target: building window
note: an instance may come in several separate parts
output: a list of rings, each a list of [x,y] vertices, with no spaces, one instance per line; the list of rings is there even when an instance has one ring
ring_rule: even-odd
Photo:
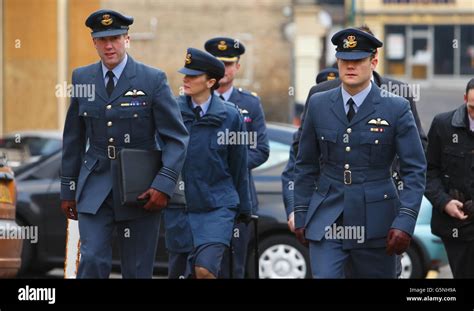
[[[461,25],[460,28],[461,28],[460,57],[460,75],[474,75],[474,25]]]
[[[455,36],[454,31],[454,25],[444,25],[440,26],[434,26],[434,74],[439,75],[445,74],[450,75],[454,74],[454,49],[450,47],[453,45],[453,41]]]
[[[385,45],[384,47],[386,62],[385,72],[390,75],[401,76],[405,76],[406,49],[406,33],[405,26],[391,25],[387,25],[385,28]]]

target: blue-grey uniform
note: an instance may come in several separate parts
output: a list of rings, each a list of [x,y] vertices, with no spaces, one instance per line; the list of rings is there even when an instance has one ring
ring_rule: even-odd
[[[119,150],[125,148],[152,150],[158,148],[155,139],[157,135],[164,144],[162,150],[163,167],[149,186],[171,197],[184,161],[188,139],[188,133],[183,123],[179,108],[169,88],[165,74],[161,71],[138,62],[126,54],[124,58],[112,71],[115,77],[106,76],[107,69],[101,62],[74,70],[71,83],[75,86],[92,84],[96,89],[92,97],[72,97],[64,127],[61,181],[61,200],[75,200],[78,213],[79,227],[81,239],[81,259],[78,272],[80,278],[98,278],[109,277],[112,256],[111,241],[114,226],[118,228],[119,243],[121,248],[122,271],[123,277],[151,277],[158,238],[160,213],[146,211],[137,207],[121,206],[119,197],[116,156]],[[89,17],[85,24],[93,29],[92,37],[114,36],[127,33],[128,27],[134,20],[111,10],[100,10]],[[110,97],[106,91],[106,86],[112,78],[114,83]]]
[[[252,213],[256,214],[258,210],[258,201],[257,194],[251,171],[266,162],[269,156],[269,142],[267,137],[265,120],[263,108],[260,99],[255,93],[231,86],[228,90],[220,94],[216,90],[215,94],[221,97],[223,100],[231,102],[238,107],[243,117],[246,131],[251,139],[248,143],[248,156],[249,188],[252,205]],[[221,277],[226,278],[244,278],[245,274],[246,258],[250,235],[250,225],[242,222],[236,224],[233,233],[232,246],[233,256],[232,261],[233,267],[232,276],[229,270],[230,265],[228,252],[226,252],[222,265]],[[245,47],[243,43],[236,39],[225,37],[217,37],[209,40],[205,43],[205,49],[210,53],[225,63],[233,63],[238,62],[240,58],[245,52]]]
[[[314,278],[338,278],[344,276],[344,264],[350,260],[353,277],[395,277],[395,256],[390,256],[385,253],[387,235],[391,227],[412,235],[424,191],[426,164],[422,146],[409,104],[405,99],[382,91],[373,82],[368,87],[352,97],[341,87],[313,95],[310,100],[307,114],[304,124],[295,166],[295,228],[305,228],[305,238],[309,240],[311,264]],[[369,57],[375,47],[380,47],[382,43],[370,35],[354,29],[346,29],[334,35],[333,43],[338,45],[336,57],[343,59],[360,59]],[[403,177],[404,189],[398,194],[391,176],[391,165],[396,154],[400,160],[400,172]],[[348,118],[350,99],[355,103],[355,116]]]
[[[189,96],[183,96],[178,99],[184,123],[190,134],[190,140],[182,175],[186,200],[186,214],[191,229],[194,247],[189,257],[188,275],[193,273],[195,265],[205,268],[215,276],[219,276],[221,261],[225,250],[230,244],[233,226],[238,215],[251,215],[251,206],[248,191],[247,146],[244,142],[232,141],[229,135],[244,134],[244,128],[243,119],[235,105],[223,101],[217,96],[210,94],[207,102],[199,105],[201,111],[198,116],[194,110],[198,107]],[[206,73],[220,79],[224,74],[224,65],[210,54],[193,48],[188,48],[185,65],[179,72],[188,75],[199,75]]]

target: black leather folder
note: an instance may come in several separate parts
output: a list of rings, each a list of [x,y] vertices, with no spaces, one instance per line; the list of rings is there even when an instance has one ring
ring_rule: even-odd
[[[160,169],[162,168],[161,151],[157,150],[123,149],[119,151],[117,158],[119,169],[119,187],[121,204],[129,206],[138,205],[143,205],[147,200],[138,200],[137,197],[150,188],[153,181]]]

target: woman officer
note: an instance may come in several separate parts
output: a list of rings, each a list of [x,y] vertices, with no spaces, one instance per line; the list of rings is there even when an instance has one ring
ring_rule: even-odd
[[[194,248],[188,258],[187,276],[212,279],[218,277],[223,253],[230,244],[233,226],[237,218],[247,222],[250,216],[251,207],[248,192],[247,163],[247,146],[236,140],[228,140],[230,134],[237,138],[243,131],[244,123],[235,105],[223,101],[213,94],[225,72],[224,64],[209,53],[189,47],[187,51],[184,67],[178,71],[185,75],[183,79],[183,90],[185,95],[178,98],[183,120],[190,134],[190,139],[182,175],[185,190],[187,219],[191,229]]]

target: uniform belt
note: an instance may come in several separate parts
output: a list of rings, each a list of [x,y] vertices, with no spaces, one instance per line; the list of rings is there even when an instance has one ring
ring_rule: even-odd
[[[156,149],[156,144],[146,145],[148,144],[132,145],[124,145],[120,146],[108,145],[102,145],[90,144],[89,147],[90,152],[102,157],[106,157],[112,160],[116,159],[119,151],[124,148],[131,149],[153,150]]]
[[[354,184],[359,184],[363,183],[391,178],[391,173],[390,168],[384,168],[376,169],[368,167],[353,167],[355,168],[348,167],[347,169],[343,167],[339,167],[325,164],[322,168],[321,174],[323,174],[332,179],[342,182],[347,185]]]

